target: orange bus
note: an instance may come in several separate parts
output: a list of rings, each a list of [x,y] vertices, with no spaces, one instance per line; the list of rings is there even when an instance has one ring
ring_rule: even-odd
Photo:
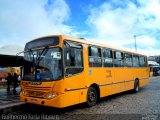
[[[129,90],[133,90],[134,92],[138,92],[141,87],[145,85],[149,82],[149,68],[147,62],[147,57],[141,54],[136,53],[117,49],[109,47],[105,45],[96,43],[80,38],[75,38],[67,36],[61,35],[56,35],[52,36],[47,36],[36,39],[26,43],[24,53],[24,59],[23,78],[21,82],[21,87],[20,100],[29,103],[60,108],[62,108],[73,105],[81,103],[85,103],[89,106],[92,106],[96,104],[100,98]]]

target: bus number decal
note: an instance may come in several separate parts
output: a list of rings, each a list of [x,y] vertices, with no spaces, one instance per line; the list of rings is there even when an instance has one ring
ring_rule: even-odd
[[[111,77],[112,77],[111,70],[107,70],[106,73],[106,75],[107,73],[106,78]]]

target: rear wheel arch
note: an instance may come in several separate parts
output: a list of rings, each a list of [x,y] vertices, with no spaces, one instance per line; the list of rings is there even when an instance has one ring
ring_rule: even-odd
[[[95,83],[91,85],[93,87],[97,90],[98,94],[98,101],[100,98],[100,91],[99,86]]]
[[[140,87],[139,84],[139,79],[137,77],[134,81],[134,87],[133,92],[135,93],[139,92]]]
[[[88,89],[86,99],[87,106],[91,107],[92,106],[93,106],[99,101],[100,97],[100,90],[98,85],[94,83],[95,84],[90,85],[90,87]]]

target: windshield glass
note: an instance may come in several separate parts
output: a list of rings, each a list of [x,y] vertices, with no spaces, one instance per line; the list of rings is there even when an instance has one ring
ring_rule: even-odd
[[[24,65],[24,72],[23,79],[25,80],[40,81],[44,81],[57,80],[62,78],[62,64],[61,53],[61,49],[59,48],[45,48],[43,49],[37,50],[25,52],[24,55],[25,64]]]

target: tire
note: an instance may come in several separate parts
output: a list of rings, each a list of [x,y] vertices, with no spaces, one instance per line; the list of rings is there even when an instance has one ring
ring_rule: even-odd
[[[140,90],[139,85],[139,80],[135,80],[134,84],[134,88],[133,92],[135,93],[139,92],[139,88]]]
[[[89,87],[87,94],[87,106],[90,107],[94,106],[98,101],[98,95],[97,90],[93,87]]]

